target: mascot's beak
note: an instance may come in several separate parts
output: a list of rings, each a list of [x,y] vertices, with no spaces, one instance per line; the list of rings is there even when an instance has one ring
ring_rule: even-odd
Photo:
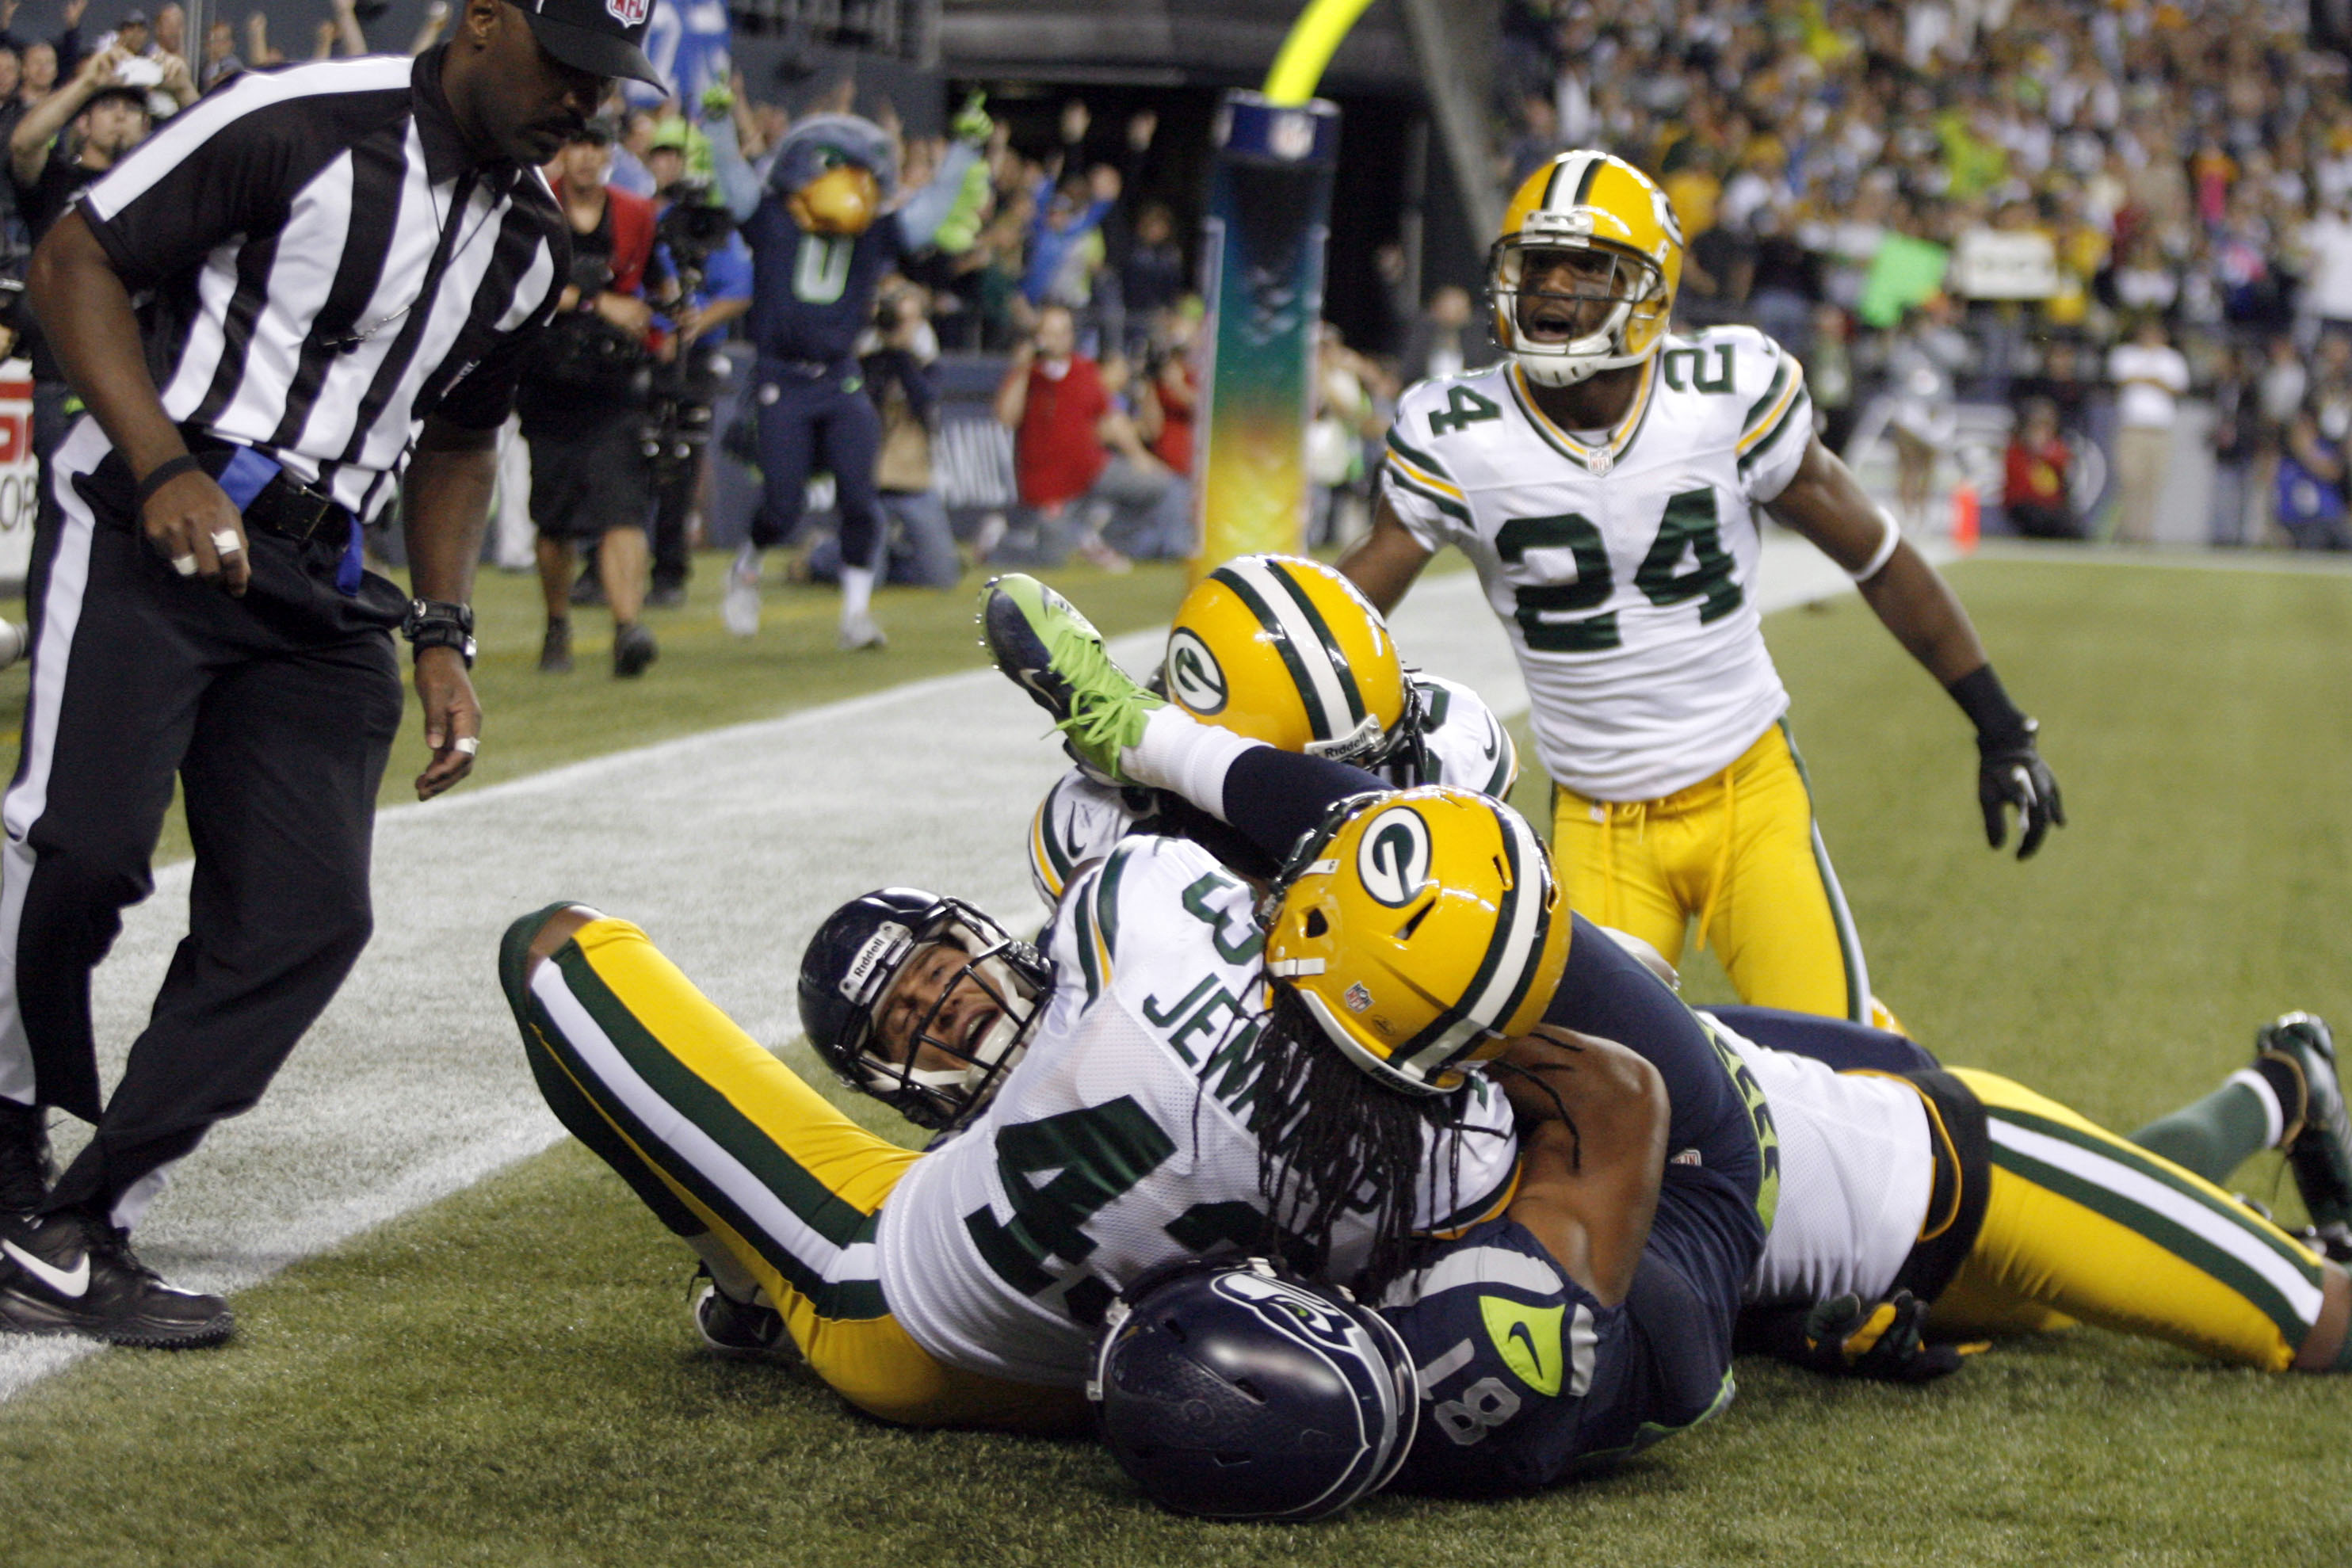
[[[863,234],[874,221],[879,205],[879,185],[874,174],[865,168],[845,164],[832,169],[789,196],[786,206],[795,222],[806,232],[850,238]]]

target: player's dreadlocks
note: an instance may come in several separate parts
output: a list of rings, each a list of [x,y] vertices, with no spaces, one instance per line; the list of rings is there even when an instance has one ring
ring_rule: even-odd
[[[1389,1090],[1342,1055],[1289,987],[1276,985],[1274,1007],[1253,1049],[1259,1070],[1252,1098],[1259,1114],[1259,1187],[1267,1199],[1269,1242],[1305,1272],[1322,1272],[1333,1228],[1349,1211],[1370,1214],[1375,1243],[1356,1288],[1373,1297],[1412,1263],[1418,1210],[1441,1218],[1464,1200],[1458,1182],[1462,1135],[1478,1130],[1462,1119],[1462,1095],[1423,1096]]]

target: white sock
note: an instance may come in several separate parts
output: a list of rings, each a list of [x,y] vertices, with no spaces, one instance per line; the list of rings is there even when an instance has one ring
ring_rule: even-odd
[[[845,622],[865,613],[869,606],[875,581],[875,572],[870,569],[845,566],[841,568],[842,618]]]
[[[2285,1119],[2276,1093],[2270,1082],[2262,1073],[2252,1069],[2241,1069],[2231,1073],[2225,1082],[2244,1086],[2256,1096],[2265,1114],[2266,1124],[2265,1149],[2277,1146],[2285,1130]]]
[[[758,547],[747,541],[739,549],[733,567],[735,571],[752,580],[757,580],[760,575],[761,551]]]
[[[1223,785],[1227,773],[1240,755],[1265,744],[1198,720],[1171,703],[1149,715],[1140,741],[1121,752],[1120,766],[1129,778],[1137,783],[1170,790],[1223,821]]]

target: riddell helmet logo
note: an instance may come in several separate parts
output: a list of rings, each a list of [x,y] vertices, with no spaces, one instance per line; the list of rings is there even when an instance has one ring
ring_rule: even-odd
[[[646,21],[650,6],[650,0],[606,0],[605,10],[626,26],[635,26]]]
[[[911,943],[911,931],[905,925],[886,921],[863,943],[845,970],[839,987],[842,996],[857,1006],[873,1000],[886,979],[894,972],[892,963]]]

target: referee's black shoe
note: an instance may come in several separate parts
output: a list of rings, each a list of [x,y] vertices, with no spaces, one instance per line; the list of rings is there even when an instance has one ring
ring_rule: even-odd
[[[168,1285],[131,1252],[127,1233],[82,1209],[66,1209],[44,1215],[0,1219],[0,1256],[7,1266],[0,1280],[0,1330],[34,1333],[84,1335],[123,1345],[163,1349],[201,1347],[224,1342],[234,1332],[234,1316],[225,1300]]]

